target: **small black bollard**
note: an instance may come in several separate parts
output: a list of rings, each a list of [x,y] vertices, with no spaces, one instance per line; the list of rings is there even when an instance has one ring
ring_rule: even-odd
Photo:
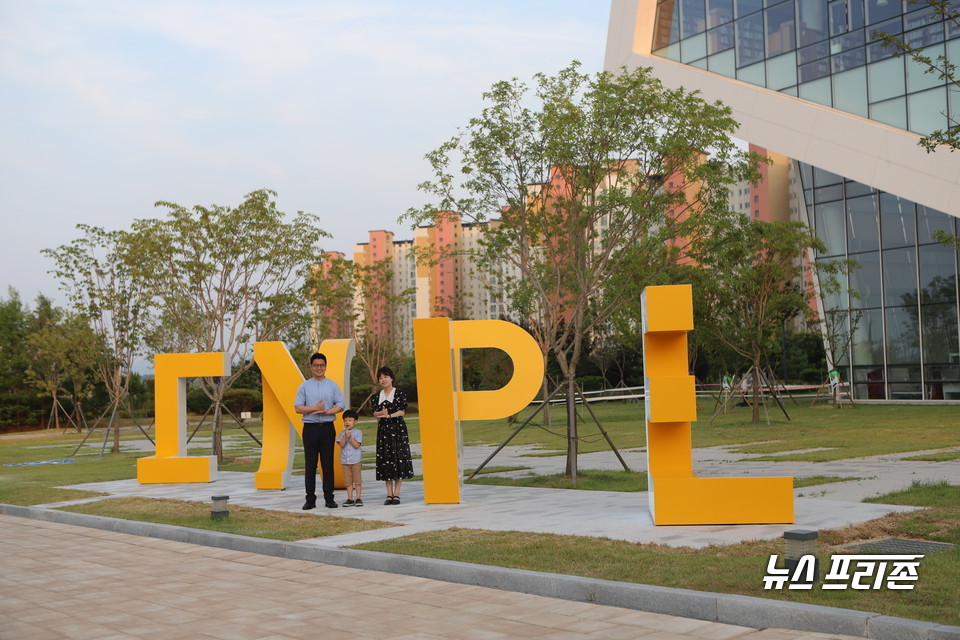
[[[229,517],[228,501],[229,497],[225,495],[223,496],[212,496],[211,517],[214,521],[225,519]]]

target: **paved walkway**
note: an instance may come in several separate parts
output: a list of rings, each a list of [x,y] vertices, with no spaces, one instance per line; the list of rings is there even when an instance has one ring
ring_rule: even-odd
[[[606,537],[634,542],[696,547],[731,544],[747,540],[780,538],[785,530],[838,528],[871,520],[895,511],[912,511],[913,507],[863,503],[861,499],[908,487],[914,481],[946,481],[960,485],[960,463],[903,461],[918,453],[824,463],[772,462],[751,462],[748,455],[736,454],[723,447],[694,449],[694,470],[703,477],[748,476],[808,476],[819,475],[861,478],[855,481],[812,486],[795,490],[795,523],[789,524],[749,525],[655,526],[650,518],[646,492],[598,492],[491,486],[470,484],[463,487],[461,505],[424,505],[422,482],[404,482],[401,506],[384,506],[385,490],[382,483],[372,481],[373,471],[365,471],[364,508],[318,509],[311,512],[322,518],[332,515],[393,521],[404,526],[313,540],[319,546],[339,546],[403,536],[416,532],[459,527]],[[71,488],[105,492],[111,495],[209,501],[212,495],[229,495],[231,504],[298,512],[303,503],[302,478],[294,475],[286,491],[255,491],[251,473],[220,472],[217,482],[206,484],[140,485],[134,480],[81,484]],[[563,457],[529,457],[529,447],[508,447],[490,463],[499,466],[528,466],[532,470],[510,473],[557,473],[562,467]],[[622,469],[611,451],[580,455],[581,469]],[[464,466],[476,468],[489,454],[491,447],[465,447]],[[645,471],[645,453],[636,450],[622,452],[632,470]],[[338,500],[345,500],[344,492],[338,491]],[[414,466],[419,474],[419,459]]]
[[[218,638],[234,640],[319,638],[412,640],[530,638],[558,640],[638,638],[645,640],[849,640],[850,636],[771,629],[757,629],[392,574],[261,555],[0,515],[0,640],[64,638],[108,640],[126,638],[168,640]]]

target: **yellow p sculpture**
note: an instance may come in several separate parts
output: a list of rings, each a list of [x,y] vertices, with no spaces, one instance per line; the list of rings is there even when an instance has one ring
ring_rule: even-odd
[[[212,482],[217,478],[216,456],[187,456],[186,441],[186,378],[202,376],[225,376],[230,374],[230,366],[226,353],[188,353],[184,354],[157,354],[154,361],[155,375],[155,399],[156,451],[154,456],[139,458],[137,462],[137,477],[139,483],[175,483]]]
[[[424,495],[426,504],[459,503],[462,480],[460,420],[496,419],[509,416],[522,410],[538,393],[544,374],[543,359],[539,348],[531,336],[516,324],[498,320],[452,321],[448,318],[414,319],[414,332],[420,426]],[[490,391],[462,391],[461,384],[460,349],[495,347],[507,353],[513,361],[514,371],[512,378],[503,388]]]
[[[692,287],[688,285],[647,287],[642,294],[642,310],[649,491],[649,509],[656,525],[790,523],[794,520],[792,477],[742,478],[699,478],[693,473],[691,423],[696,420],[696,400],[694,378],[688,373],[687,332],[693,329]]]

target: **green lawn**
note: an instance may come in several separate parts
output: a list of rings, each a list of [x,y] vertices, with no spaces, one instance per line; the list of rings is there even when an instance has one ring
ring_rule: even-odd
[[[783,540],[745,542],[740,544],[693,549],[584,537],[453,528],[445,531],[429,532],[355,547],[361,549],[653,585],[745,595],[875,612],[887,615],[954,625],[960,624],[960,591],[957,587],[957,577],[960,573],[960,545],[951,551],[928,554],[921,563],[919,583],[910,591],[830,591],[764,590],[762,580],[770,554],[784,555]],[[851,528],[820,531],[821,568],[829,567],[830,546],[878,537],[909,537],[960,544],[960,486],[920,485],[894,495],[877,497],[877,502],[908,504],[928,507],[922,511],[892,515]]]

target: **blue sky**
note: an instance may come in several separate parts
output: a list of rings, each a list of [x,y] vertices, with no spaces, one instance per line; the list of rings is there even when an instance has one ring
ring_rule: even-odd
[[[278,191],[281,210],[314,212],[333,237],[322,248],[347,252],[372,229],[392,229],[401,239],[413,235],[396,220],[407,208],[427,202],[415,186],[429,175],[424,157],[482,109],[481,93],[498,80],[555,72],[576,58],[591,72],[601,69],[610,7],[606,0],[379,1],[277,0],[270,1],[0,0],[0,213],[6,232],[0,235],[0,297],[13,285],[30,305],[40,291],[63,302],[42,251],[74,239],[78,222],[122,230],[134,219],[163,215],[154,202],[233,205],[249,192],[264,187]]]

